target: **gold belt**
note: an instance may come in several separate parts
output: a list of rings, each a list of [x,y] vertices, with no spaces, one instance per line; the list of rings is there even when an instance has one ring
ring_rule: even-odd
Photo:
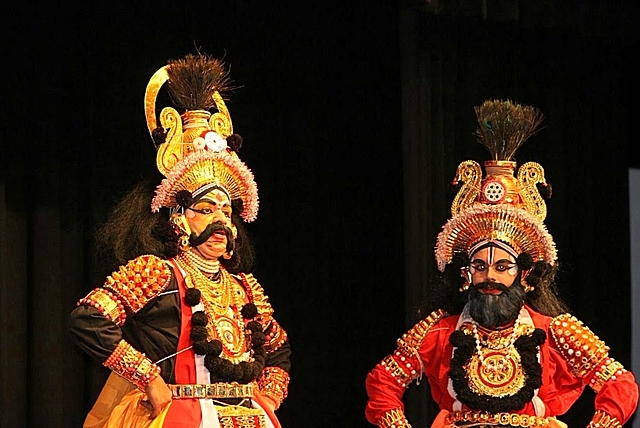
[[[255,384],[253,383],[246,384],[230,383],[214,383],[210,384],[169,384],[168,386],[172,392],[172,399],[195,398],[245,398],[253,396]]]
[[[508,425],[522,427],[546,427],[550,424],[546,417],[539,417],[528,415],[513,414],[504,412],[493,414],[487,412],[477,411],[453,411],[446,416],[446,423],[452,424],[458,422],[484,423],[489,424]]]

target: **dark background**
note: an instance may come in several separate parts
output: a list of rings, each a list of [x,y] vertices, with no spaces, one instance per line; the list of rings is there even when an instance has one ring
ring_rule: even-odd
[[[140,179],[157,177],[154,148],[146,128],[142,100],[149,77],[168,60],[199,50],[225,59],[239,88],[228,104],[235,130],[245,138],[241,156],[257,177],[261,203],[258,220],[249,226],[259,256],[254,274],[265,287],[281,324],[288,330],[294,352],[290,395],[279,411],[283,427],[364,427],[365,374],[395,347],[395,340],[416,321],[415,311],[427,293],[435,271],[432,250],[437,232],[448,217],[452,194],[446,190],[458,163],[467,159],[484,160],[487,155],[475,141],[474,107],[487,98],[508,99],[540,108],[545,115],[544,129],[525,143],[516,160],[541,162],[554,191],[546,223],[557,242],[562,270],[557,281],[574,312],[611,347],[611,355],[630,368],[629,246],[627,168],[638,167],[636,102],[638,67],[637,7],[632,3],[481,1],[373,2],[328,0],[321,2],[228,2],[119,5],[115,3],[21,6],[5,17],[2,144],[0,194],[0,426],[5,427],[79,427],[107,374],[70,343],[64,326],[76,301],[101,282],[110,268],[94,257],[93,233],[117,199]],[[407,393],[407,412],[414,427],[428,426],[435,412],[423,384]],[[585,426],[593,412],[593,394],[589,390],[564,419],[571,426]]]

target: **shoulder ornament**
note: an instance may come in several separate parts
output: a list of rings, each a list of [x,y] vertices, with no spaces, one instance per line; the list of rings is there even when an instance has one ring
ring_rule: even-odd
[[[602,360],[608,356],[609,349],[604,342],[579,320],[568,314],[562,314],[552,319],[550,328],[555,345],[561,354],[569,364],[574,375],[580,378],[586,377]]]
[[[265,294],[264,290],[252,274],[242,273],[238,275],[240,280],[244,287],[250,301],[256,305],[259,314],[262,318],[263,321],[271,320],[273,312],[272,305],[268,302],[268,298]]]
[[[116,294],[127,309],[134,313],[138,311],[142,308],[151,300],[156,297],[169,286],[172,275],[172,269],[170,263],[154,255],[143,255],[132,260],[107,277],[104,288],[109,290]]]
[[[405,351],[409,355],[414,354],[417,350],[431,328],[442,318],[448,314],[443,310],[441,309],[433,312],[425,318],[416,324],[406,333],[399,339],[397,341],[398,348]]]
[[[258,311],[258,319],[264,327],[266,336],[265,349],[268,352],[272,352],[278,349],[287,341],[288,337],[286,332],[273,317],[273,309],[266,296],[262,287],[252,274],[240,273],[239,279],[243,285],[250,301],[254,303]]]

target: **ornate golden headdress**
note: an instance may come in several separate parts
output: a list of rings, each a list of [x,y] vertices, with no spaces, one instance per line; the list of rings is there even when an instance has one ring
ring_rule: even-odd
[[[542,260],[553,265],[557,259],[555,244],[543,222],[546,216],[546,205],[538,189],[538,185],[546,186],[543,167],[533,161],[521,165],[515,177],[516,163],[512,159],[515,152],[525,140],[535,133],[543,118],[542,114],[534,107],[520,105],[510,101],[488,100],[475,109],[479,127],[476,133],[480,142],[492,153],[492,159],[484,162],[486,174],[483,179],[481,166],[473,160],[463,161],[458,167],[454,183],[461,186],[451,206],[452,217],[444,226],[437,239],[435,255],[439,271],[443,271],[456,253],[468,254],[471,249],[484,242],[498,242],[506,244],[518,254],[528,252],[536,262]]]
[[[148,128],[157,148],[156,163],[159,171],[166,177],[157,188],[150,207],[154,213],[162,207],[174,208],[178,206],[176,194],[185,189],[194,197],[200,196],[213,187],[222,187],[232,200],[241,199],[243,204],[242,218],[249,223],[257,218],[258,202],[257,188],[252,172],[237,156],[233,142],[237,143],[242,140],[233,131],[232,122],[223,97],[230,89],[231,80],[223,62],[202,54],[188,55],[183,59],[171,61],[152,76],[145,91],[145,111]],[[156,109],[156,99],[161,88],[165,83],[173,102],[181,109],[181,113],[172,107],[163,108],[159,117],[161,127],[157,126]],[[218,110],[213,115],[209,110],[214,107]]]

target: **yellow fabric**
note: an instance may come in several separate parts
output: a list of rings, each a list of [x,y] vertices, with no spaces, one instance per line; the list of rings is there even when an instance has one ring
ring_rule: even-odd
[[[84,421],[83,428],[104,428],[112,411],[120,402],[123,396],[135,388],[131,383],[114,373],[111,373],[92,408]]]
[[[112,372],[109,377],[95,403],[85,420],[83,428],[161,428],[169,407],[168,405],[156,419],[150,419],[150,411],[139,403],[143,397],[143,393],[135,388],[131,383]]]
[[[143,393],[136,389],[126,394],[118,405],[113,410],[110,417],[104,428],[162,428],[166,414],[170,407],[171,403],[165,407],[158,417],[154,419],[150,418],[151,411],[139,403],[143,397]]]

